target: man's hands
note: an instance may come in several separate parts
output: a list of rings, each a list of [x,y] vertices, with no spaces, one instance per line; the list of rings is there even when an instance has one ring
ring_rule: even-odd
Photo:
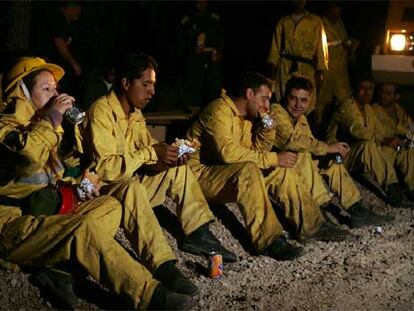
[[[336,143],[335,143],[328,145],[328,153],[338,153],[344,158],[346,157],[350,149],[349,145],[346,143],[342,142],[338,142]]]
[[[278,153],[278,166],[281,167],[286,167],[291,168],[296,164],[297,160],[297,155],[296,153],[287,151],[288,152],[284,152]]]
[[[402,145],[402,141],[397,137],[385,137],[382,143],[382,144],[393,148],[397,150],[398,147]]]
[[[152,146],[154,149],[157,155],[158,159],[158,161],[165,165],[169,167],[178,166],[185,164],[190,158],[190,154],[185,154],[179,157],[178,158],[178,154],[179,148],[176,146],[169,145],[165,143],[159,143]]]
[[[82,201],[86,201],[94,198],[99,196],[100,194],[99,189],[100,191],[101,186],[100,185],[100,180],[97,174],[88,170],[85,170],[83,177],[80,183],[77,187],[77,193],[78,199]]]

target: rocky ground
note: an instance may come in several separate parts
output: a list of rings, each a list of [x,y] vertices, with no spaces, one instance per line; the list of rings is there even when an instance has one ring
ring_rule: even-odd
[[[241,229],[240,214],[234,204],[230,204],[217,211],[218,221],[212,227],[213,232],[218,236],[225,246],[237,253],[240,257],[238,262],[224,265],[224,276],[219,280],[209,279],[206,275],[207,259],[178,251],[174,230],[166,230],[166,234],[177,252],[180,267],[201,289],[200,294],[194,298],[196,303],[194,310],[364,310],[414,310],[414,218],[412,209],[392,208],[386,204],[372,193],[362,188],[365,203],[380,213],[389,213],[395,216],[395,220],[381,227],[382,233],[373,226],[351,231],[357,237],[351,241],[336,243],[326,243],[318,242],[305,245],[305,255],[293,262],[279,262],[264,256],[254,256],[249,253],[249,246]],[[15,273],[0,269],[0,310],[47,310],[56,309],[55,304],[51,304],[29,280],[29,274],[22,272]],[[83,285],[76,290],[83,300],[78,310],[122,309],[126,307],[113,296],[98,288],[90,280],[87,285]],[[161,219],[168,219],[170,215],[166,207],[157,212]],[[162,221],[167,229],[174,228],[169,221]],[[124,243],[121,231],[117,238]]]

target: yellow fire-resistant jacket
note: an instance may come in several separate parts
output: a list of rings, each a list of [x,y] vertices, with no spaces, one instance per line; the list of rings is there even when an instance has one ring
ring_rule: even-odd
[[[328,67],[328,52],[325,31],[320,17],[306,11],[303,17],[296,26],[295,23],[290,15],[281,18],[277,24],[275,32],[272,38],[272,43],[268,58],[268,62],[278,66],[278,64],[282,53],[301,56],[312,60],[316,55],[316,70],[326,70]],[[299,72],[302,71],[300,68],[308,66],[307,64],[299,63]]]
[[[256,145],[258,141],[252,133],[252,123],[244,119],[240,114],[238,109],[232,100],[223,92],[220,97],[208,105],[200,116],[187,132],[187,138],[197,138],[201,143],[200,151],[196,153],[192,156],[190,165],[195,165],[199,164],[212,165],[226,164],[246,162],[254,162],[260,168],[268,168],[277,166],[278,162],[277,154],[275,152],[261,151],[268,148],[261,143]]]
[[[144,164],[155,164],[158,159],[153,146],[157,142],[151,135],[147,129],[145,120],[139,108],[129,114],[129,118],[127,118],[114,91],[107,95],[100,98],[92,105],[88,111],[88,120],[85,128],[87,135],[84,135],[83,147],[86,154],[93,156],[92,160],[96,166],[96,171],[103,182],[111,182],[118,181],[132,177],[135,171]]]
[[[334,114],[333,119],[329,127],[327,137],[327,141],[331,142],[334,141],[343,141],[351,143],[358,141],[373,141],[379,144],[385,136],[386,132],[377,119],[376,114],[371,105],[360,105],[353,99],[348,99],[342,104]]]
[[[35,115],[35,110],[32,104],[26,98],[18,86],[7,98],[7,109],[0,114],[0,141],[11,149],[24,154],[35,163],[24,176],[16,177],[8,183],[0,187],[0,194],[7,196],[19,198],[25,197],[31,193],[44,187],[62,177],[64,168],[55,155],[54,161],[50,162],[52,153],[56,154],[58,146],[62,138],[63,129],[59,126],[56,130],[49,121],[41,119],[34,121]],[[30,171],[34,167],[38,169],[35,171]],[[53,163],[54,170],[51,169],[51,163]]]
[[[348,54],[346,49],[342,43],[348,40],[348,35],[342,20],[338,20],[335,24],[331,23],[325,16],[322,19],[327,38],[327,42],[329,50],[329,69],[332,69],[334,67],[340,67],[347,66]]]
[[[302,114],[296,122],[296,124],[284,107],[279,104],[271,105],[271,109],[274,114],[275,130],[276,134],[274,142],[274,146],[280,151],[310,152],[314,155],[327,155],[328,145],[324,142],[320,141],[315,138],[312,133],[306,117]]]
[[[326,36],[321,18],[313,14],[306,12],[296,26],[295,23],[290,15],[283,17],[278,23],[272,38],[272,42],[268,58],[268,63],[274,64],[276,68],[275,76],[273,78],[276,82],[274,90],[277,102],[280,102],[285,92],[285,86],[288,80],[294,75],[305,77],[310,80],[313,86],[315,86],[315,70],[328,70],[328,49],[326,40]],[[313,62],[313,64],[298,61],[294,62],[286,57],[299,56]],[[308,109],[307,113],[311,112],[315,109],[316,103],[316,90],[311,98],[311,103]],[[297,69],[292,65],[297,64]]]
[[[413,123],[410,117],[401,107],[401,106],[396,103],[393,105],[393,109],[394,115],[390,115],[382,106],[377,103],[372,105],[372,108],[375,113],[378,120],[381,126],[386,130],[385,135],[389,137],[396,136],[401,136],[406,137],[409,127]]]

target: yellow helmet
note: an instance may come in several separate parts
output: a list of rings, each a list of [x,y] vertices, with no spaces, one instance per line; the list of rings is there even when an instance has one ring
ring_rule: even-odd
[[[20,57],[17,61],[9,71],[5,74],[4,78],[4,83],[5,87],[4,92],[6,95],[10,89],[23,78],[33,72],[44,69],[50,71],[53,75],[56,81],[59,81],[64,75],[64,70],[59,66],[51,63],[47,63],[44,59],[37,57]]]

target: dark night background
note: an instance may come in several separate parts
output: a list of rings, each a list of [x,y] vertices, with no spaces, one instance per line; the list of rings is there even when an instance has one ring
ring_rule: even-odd
[[[175,61],[174,48],[177,27],[182,17],[192,9],[193,3],[189,1],[82,1],[83,11],[78,22],[81,26],[76,51],[84,70],[99,66],[122,50],[143,50],[153,55],[159,63],[160,67],[158,78],[159,84],[168,84],[176,80],[180,72],[179,64]],[[236,72],[255,70],[266,73],[266,61],[273,31],[276,23],[280,17],[289,13],[291,6],[289,1],[210,1],[208,5],[209,10],[220,15],[224,30],[224,50],[223,63],[224,83]],[[354,68],[369,66],[370,55],[376,44],[382,44],[388,1],[341,1],[344,22],[350,36],[362,41],[357,53],[357,62],[353,64]],[[56,6],[56,2],[31,1],[31,29],[30,40],[35,40],[33,33],[39,22],[48,16]],[[4,40],[7,30],[6,24],[9,2],[0,2],[0,50],[2,55],[6,55]],[[322,14],[327,2],[320,1],[307,1],[307,10],[317,14]]]

